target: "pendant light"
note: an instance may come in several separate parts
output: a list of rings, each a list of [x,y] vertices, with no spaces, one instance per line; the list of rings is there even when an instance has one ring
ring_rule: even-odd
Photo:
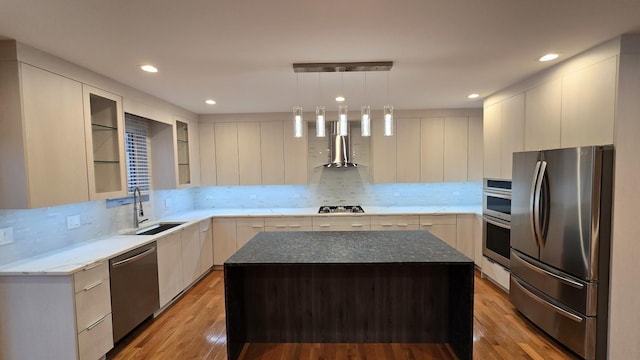
[[[294,138],[302,138],[304,133],[303,120],[303,110],[302,106],[298,105],[293,107],[293,117],[294,123],[293,122],[294,130]],[[298,74],[296,74],[296,103],[300,104],[299,103],[299,83]]]
[[[338,135],[343,136],[348,136],[348,128],[347,105],[343,104],[340,104],[338,108]]]
[[[371,129],[370,108],[369,104],[361,107],[361,136],[366,137],[371,136]],[[366,102],[366,96],[367,74],[365,71],[364,76],[364,98]]]
[[[325,107],[320,105],[316,107],[316,137],[326,137],[325,114]],[[322,99],[321,82],[321,73],[318,73],[319,93],[319,98]]]
[[[393,134],[393,106],[391,105],[386,105],[385,104],[383,113],[384,115],[384,136],[392,136]],[[387,73],[387,100],[389,103],[389,73]]]

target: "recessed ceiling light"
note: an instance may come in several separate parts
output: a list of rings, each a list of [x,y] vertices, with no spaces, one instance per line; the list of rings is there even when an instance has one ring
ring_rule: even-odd
[[[141,68],[143,71],[153,73],[157,73],[158,71],[158,69],[151,65],[147,64],[142,66],[141,67]]]
[[[480,95],[476,93],[473,93],[469,95],[468,96],[469,99],[474,99],[479,97]]]
[[[205,100],[205,103],[211,105],[217,104],[216,103],[216,101],[212,99],[209,99]]]
[[[559,54],[555,53],[549,53],[539,58],[539,61],[544,62],[551,61],[557,59],[559,56]]]
[[[347,99],[343,96],[337,96],[335,100],[338,102],[343,102]]]

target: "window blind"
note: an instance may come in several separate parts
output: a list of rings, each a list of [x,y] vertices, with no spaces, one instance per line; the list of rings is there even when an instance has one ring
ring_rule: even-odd
[[[135,187],[139,187],[141,192],[147,192],[150,190],[149,151],[149,125],[148,120],[134,115],[125,113],[125,132],[126,154],[128,192],[131,195]]]

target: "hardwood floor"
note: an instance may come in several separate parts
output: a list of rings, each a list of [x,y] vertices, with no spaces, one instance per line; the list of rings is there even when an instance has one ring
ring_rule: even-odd
[[[174,304],[156,319],[149,319],[120,342],[106,357],[111,360],[146,359],[226,359],[226,343],[223,271],[212,271]],[[474,359],[532,360],[579,359],[556,342],[545,335],[533,325],[516,313],[505,292],[486,279],[482,279],[476,270],[474,297]],[[243,350],[242,359],[282,360],[297,359],[311,360],[332,359],[383,359],[388,360],[399,359],[455,359],[446,345],[438,344],[250,344]]]

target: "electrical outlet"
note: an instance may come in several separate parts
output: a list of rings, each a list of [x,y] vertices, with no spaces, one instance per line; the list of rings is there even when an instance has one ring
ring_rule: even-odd
[[[13,237],[13,228],[11,227],[6,227],[8,228],[4,228],[0,229],[0,246],[10,244],[14,242]]]
[[[169,198],[165,199],[164,204],[165,208],[170,208],[171,206],[171,199],[167,199]]]
[[[80,216],[78,215],[70,215],[72,216],[67,216],[67,229],[74,229],[80,227]]]

